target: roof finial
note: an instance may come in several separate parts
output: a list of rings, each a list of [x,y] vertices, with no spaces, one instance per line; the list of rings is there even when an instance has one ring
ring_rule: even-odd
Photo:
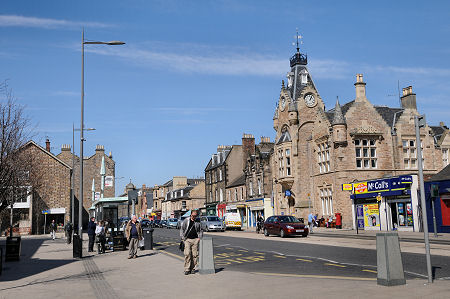
[[[340,105],[338,95],[336,101],[336,102],[333,119],[332,124],[332,125],[345,124],[346,124],[345,118],[344,116]]]
[[[303,37],[300,35],[299,34],[298,28],[296,28],[296,37],[295,35],[296,41],[296,45],[297,53],[299,53],[299,44],[303,44],[303,42],[301,40]]]

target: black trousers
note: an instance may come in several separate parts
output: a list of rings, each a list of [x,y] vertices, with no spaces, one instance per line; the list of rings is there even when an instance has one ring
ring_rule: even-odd
[[[88,250],[89,252],[93,252],[93,250],[95,239],[95,235],[88,235],[89,237]]]
[[[72,235],[72,231],[68,231],[67,233],[66,231],[67,237],[67,244],[71,244]]]

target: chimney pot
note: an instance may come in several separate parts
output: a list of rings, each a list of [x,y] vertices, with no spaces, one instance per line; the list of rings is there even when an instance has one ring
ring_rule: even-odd
[[[50,142],[48,138],[46,140],[46,149],[49,153],[51,149],[50,145]]]

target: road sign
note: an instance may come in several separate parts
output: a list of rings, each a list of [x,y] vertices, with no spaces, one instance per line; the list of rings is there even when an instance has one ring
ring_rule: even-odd
[[[44,210],[43,209],[42,214],[50,214],[50,210]]]

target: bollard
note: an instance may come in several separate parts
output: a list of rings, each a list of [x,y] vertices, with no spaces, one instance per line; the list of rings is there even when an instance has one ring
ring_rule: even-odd
[[[398,233],[394,232],[384,232],[382,233],[377,233],[376,236],[377,258],[377,284],[387,286],[391,286],[402,285],[406,284],[404,273],[399,242]]]
[[[200,239],[199,250],[199,273],[202,274],[215,274],[214,256],[213,251],[213,245],[212,238],[210,237],[204,237]]]
[[[73,244],[73,258],[82,258],[82,240],[81,240],[79,235],[74,233],[72,242]]]
[[[154,250],[153,249],[153,233],[154,229],[152,228],[146,228],[143,230],[144,240],[144,249]]]

